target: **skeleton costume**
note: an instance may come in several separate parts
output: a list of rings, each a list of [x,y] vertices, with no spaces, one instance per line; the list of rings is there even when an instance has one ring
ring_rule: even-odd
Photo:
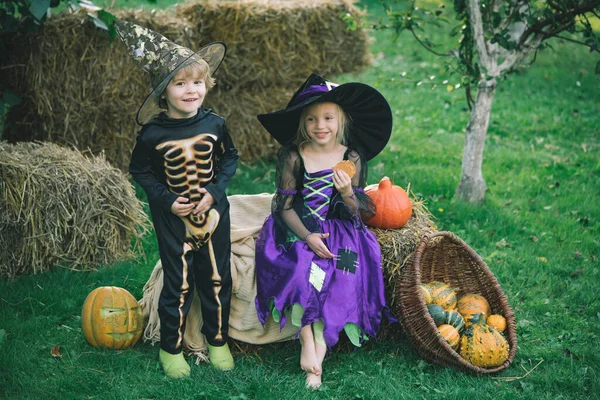
[[[256,264],[257,296],[255,301],[259,319],[263,325],[271,317],[283,327],[288,320],[300,328],[315,323],[323,323],[325,344],[331,347],[337,343],[340,332],[344,330],[354,345],[359,346],[363,340],[378,333],[382,315],[390,316],[385,300],[380,248],[376,238],[363,224],[361,214],[366,218],[377,210],[364,191],[367,175],[367,161],[379,153],[386,145],[391,133],[392,117],[388,103],[379,92],[370,86],[359,83],[335,85],[316,75],[311,75],[295,94],[285,109],[268,114],[259,115],[258,119],[274,138],[282,144],[277,171],[277,191],[272,204],[272,213],[264,224],[256,243]],[[305,171],[301,148],[295,144],[302,109],[317,102],[334,102],[341,106],[350,121],[344,159],[354,162],[357,173],[352,179],[353,195],[359,210],[355,213],[346,205],[333,185],[333,169],[310,172]],[[329,237],[322,239],[330,251],[336,256],[332,259],[322,259],[315,254],[303,239],[294,234],[304,229],[288,225],[296,221],[311,232],[329,233]],[[301,219],[285,219],[283,214],[290,210],[296,212]]]
[[[160,255],[164,272],[164,282],[159,301],[161,348],[171,354],[181,353],[187,315],[196,289],[201,301],[203,320],[202,332],[210,345],[219,346],[225,344],[228,338],[229,305],[231,296],[229,204],[225,192],[228,184],[236,169],[238,156],[223,118],[202,106],[194,117],[175,119],[162,112],[147,121],[147,117],[156,114],[159,97],[177,71],[201,58],[207,62],[212,75],[219,66],[225,54],[225,46],[221,43],[213,43],[196,52],[177,45],[157,33],[134,24],[118,20],[116,27],[132,56],[151,77],[154,88],[138,111],[136,121],[143,126],[137,138],[129,169],[133,178],[146,192],[158,241]],[[196,205],[202,199],[199,188],[205,188],[214,199],[214,204],[206,214],[191,214],[180,218],[171,212],[171,206],[180,195]]]

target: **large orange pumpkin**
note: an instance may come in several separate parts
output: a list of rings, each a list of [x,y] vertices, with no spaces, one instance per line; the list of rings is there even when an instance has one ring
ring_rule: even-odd
[[[376,215],[366,221],[366,224],[373,227],[385,229],[395,229],[404,226],[412,214],[412,205],[408,195],[403,189],[398,186],[393,185],[388,177],[383,177],[378,185],[370,185],[365,189],[365,193],[372,199],[376,207]]]
[[[135,345],[141,336],[143,327],[142,310],[135,298],[126,289],[115,287],[105,286],[93,290],[87,297],[82,308],[82,328],[85,338],[92,346],[116,349],[124,349]]]

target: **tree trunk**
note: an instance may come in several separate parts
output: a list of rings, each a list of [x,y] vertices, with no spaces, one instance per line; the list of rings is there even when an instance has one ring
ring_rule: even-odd
[[[461,179],[455,193],[455,197],[473,203],[482,202],[485,196],[486,186],[481,170],[485,140],[488,128],[493,100],[497,83],[495,79],[486,80],[482,79],[478,85],[478,91],[475,103],[471,113],[470,121],[466,129],[464,149],[462,163],[462,172]]]

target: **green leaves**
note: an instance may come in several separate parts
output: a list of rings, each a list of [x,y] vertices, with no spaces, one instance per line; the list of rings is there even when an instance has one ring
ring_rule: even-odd
[[[0,92],[0,140],[2,139],[3,123],[6,115],[11,107],[20,104],[22,99],[17,95],[13,92],[9,90],[5,92]],[[1,330],[0,335],[1,337]]]
[[[13,106],[17,105],[21,103],[21,98],[12,91],[9,90],[3,93],[0,93],[1,97],[0,98],[0,118],[3,118],[6,113],[7,113],[9,108]]]
[[[45,16],[47,12],[50,7],[50,0],[31,0],[31,4],[29,7],[29,11],[31,15],[37,21],[42,21],[43,17]]]
[[[345,13],[341,13],[337,16],[346,23],[348,32],[349,31],[356,31],[359,25],[359,23],[355,17],[351,14],[347,12]]]
[[[12,0],[12,1],[0,1],[0,33],[5,32],[35,32],[44,22],[49,9],[58,6],[62,0]],[[89,0],[74,0],[69,2],[70,8],[75,9],[82,8],[86,10],[89,17],[95,26],[108,32],[111,42],[115,38],[117,34],[113,24],[115,16],[99,7]],[[152,2],[156,0],[146,0]]]

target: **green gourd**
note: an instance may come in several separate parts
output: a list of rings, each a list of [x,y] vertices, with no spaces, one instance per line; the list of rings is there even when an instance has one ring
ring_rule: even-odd
[[[450,311],[446,311],[445,313],[445,317],[443,321],[445,324],[449,324],[455,328],[460,332],[464,328],[465,324],[465,322],[463,318],[459,312],[452,310]]]
[[[430,304],[432,305],[427,305],[428,311],[436,326],[438,326],[444,323],[445,316],[445,312],[443,308],[441,306],[434,304]]]

